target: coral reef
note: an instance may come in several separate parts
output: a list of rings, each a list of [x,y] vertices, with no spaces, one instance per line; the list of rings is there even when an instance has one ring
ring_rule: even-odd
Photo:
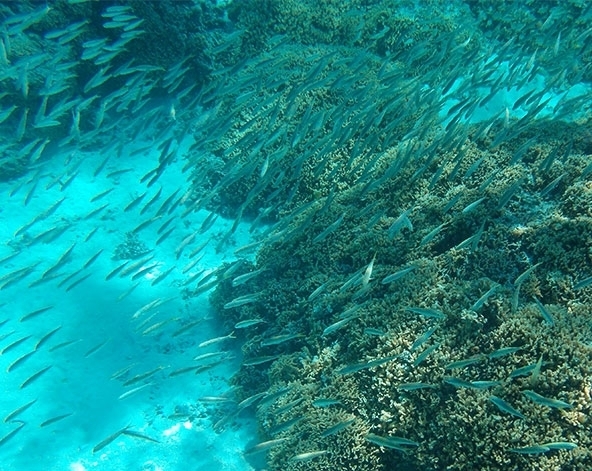
[[[123,260],[136,259],[150,252],[149,248],[144,242],[140,240],[138,234],[134,232],[129,232],[125,234],[125,241],[118,245],[115,249],[113,256],[113,260]]]
[[[279,241],[262,244],[255,267],[244,265],[244,272],[265,267],[267,274],[235,288],[230,281],[221,282],[212,300],[229,326],[244,319],[259,318],[265,321],[244,333],[245,363],[251,358],[274,356],[274,361],[243,367],[234,380],[244,396],[288,387],[288,392],[271,405],[257,409],[262,433],[271,439],[286,438],[268,453],[271,469],[333,469],[337,461],[342,469],[489,469],[525,468],[536,463],[537,469],[586,469],[591,466],[589,427],[592,329],[589,320],[590,289],[573,290],[574,283],[590,275],[590,200],[582,174],[590,155],[585,155],[584,127],[549,122],[536,125],[531,131],[490,151],[490,135],[468,140],[461,149],[465,156],[458,168],[451,153],[439,153],[422,176],[413,178],[416,168],[409,165],[377,191],[365,194],[359,186],[340,190],[326,214],[314,217],[324,203],[323,197],[292,222]],[[366,439],[369,434],[404,437],[420,444],[409,451],[379,447]],[[578,443],[577,450],[553,450],[538,454],[522,454],[511,450],[553,442]],[[259,293],[256,304],[224,310],[223,303],[249,293]],[[555,408],[535,403],[524,393],[529,391],[570,404],[568,408]],[[412,225],[389,237],[389,228],[406,209]],[[496,395],[524,415],[523,419],[502,412],[490,400]],[[318,243],[314,238],[343,213],[342,225]],[[321,436],[330,426],[351,419],[355,422],[334,435]],[[408,266],[415,269],[391,283],[383,284],[381,279]],[[328,452],[303,463],[289,457],[316,450]],[[374,256],[375,262],[366,286],[361,277],[348,288],[348,281],[367,270]],[[519,160],[510,164],[517,152],[533,135],[538,138]],[[328,407],[314,407],[313,402],[322,397],[339,401]],[[277,343],[268,340],[294,333],[290,341]],[[324,282],[327,288],[312,300],[308,297]],[[344,318],[352,318],[341,327],[327,329]],[[498,357],[494,352],[509,347],[514,350]],[[547,162],[552,152],[564,157]],[[297,226],[311,220],[305,230],[297,231]],[[463,242],[477,234],[474,245]],[[508,188],[520,181],[508,198]],[[429,236],[442,223],[442,229]]]

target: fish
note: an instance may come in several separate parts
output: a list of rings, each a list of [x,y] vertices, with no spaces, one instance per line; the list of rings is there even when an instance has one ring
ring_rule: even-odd
[[[17,109],[17,107],[16,105],[12,105],[12,106],[0,112],[0,123],[4,122],[12,113],[13,111]]]
[[[520,454],[528,455],[545,453],[551,450],[551,448],[545,446],[539,445],[532,445],[534,446],[529,446],[514,448],[509,449],[510,452]]]
[[[329,283],[329,281],[326,281],[326,282],[322,284],[317,288],[308,296],[307,301],[309,302],[313,300],[322,294],[325,290]]]
[[[492,295],[494,295],[501,286],[500,285],[496,283],[469,308],[471,310],[477,312]]]
[[[173,371],[169,373],[168,377],[173,377],[181,375],[186,373],[193,372],[203,367],[203,365],[199,365],[195,366],[191,366],[178,369]]]
[[[227,397],[221,396],[203,396],[198,399],[199,402],[210,403],[216,404],[217,403],[230,403],[235,402],[234,400]]]
[[[275,403],[279,398],[284,396],[291,391],[291,387],[282,387],[272,393],[268,393],[264,398],[262,398],[259,404],[259,411],[266,407]]]
[[[442,210],[442,213],[446,213],[455,206],[458,201],[460,200],[463,195],[462,193],[458,193],[446,204]]]
[[[354,417],[353,419],[345,420],[341,421],[326,429],[321,433],[321,437],[325,438],[336,434],[353,424],[356,420]]]
[[[106,165],[111,156],[111,154],[109,153],[107,153],[106,157],[102,160],[96,168],[93,173],[93,177],[95,177],[96,178],[102,171]]]
[[[107,446],[115,440],[127,430],[130,428],[130,425],[127,426],[121,429],[110,435],[92,448],[92,452],[93,454],[101,450]]]
[[[213,226],[217,219],[219,215],[214,212],[211,212],[201,225],[198,231],[199,234],[202,234],[206,232]]]
[[[62,192],[68,188],[75,180],[79,172],[80,171],[76,171],[69,175],[68,177],[64,182],[60,182],[61,186],[60,187],[60,191]]]
[[[198,319],[196,320],[188,323],[183,326],[174,332],[172,333],[172,337],[176,337],[182,334],[187,332],[199,324],[204,320],[202,319]]]
[[[13,342],[5,347],[0,351],[0,355],[3,355],[8,352],[12,350],[22,343],[29,339],[32,335],[27,335]]]
[[[194,296],[198,296],[198,295],[208,291],[218,285],[218,280],[214,279],[208,283],[200,284],[199,282],[197,287],[194,291],[193,294]]]
[[[303,453],[298,454],[291,457],[287,462],[307,462],[319,457],[324,456],[330,452],[326,450],[318,450],[316,451],[311,451]]]
[[[63,275],[62,274],[56,273],[51,275],[43,277],[43,276],[32,282],[27,286],[30,288],[37,286],[40,286],[41,284],[50,282],[59,278]],[[60,282],[59,286],[62,286],[63,282],[64,281]]]
[[[3,421],[5,423],[11,422],[12,420],[13,419],[25,411],[37,402],[38,399],[34,399],[34,400],[29,402],[18,408],[13,411],[6,416]]]
[[[542,396],[535,392],[531,390],[525,390],[521,392],[529,399],[536,404],[544,406],[551,408],[562,409],[569,409],[573,408],[573,405],[563,401]]]
[[[263,268],[235,277],[232,281],[232,286],[235,287],[243,284],[254,277],[257,276],[267,270],[267,268]]]
[[[258,318],[253,318],[255,319],[249,319],[242,321],[239,322],[234,325],[235,329],[240,329],[250,327],[258,324],[267,322],[262,319]]]
[[[33,245],[38,243],[49,244],[55,241],[71,227],[71,223],[64,223],[66,224],[58,225],[54,226],[33,237],[31,241],[29,241],[29,245]]]
[[[540,445],[541,447],[545,447],[550,449],[551,450],[572,450],[578,447],[578,444],[571,442],[560,441],[558,442],[548,442]]]
[[[15,360],[8,366],[6,371],[9,373],[19,366],[21,365],[34,354],[37,350],[33,350],[21,356]]]
[[[84,358],[87,358],[98,351],[100,349],[106,345],[111,339],[109,338],[94,346],[90,349],[84,354]]]
[[[20,385],[19,389],[22,389],[26,387],[31,384],[39,378],[50,369],[54,366],[50,365],[46,367],[35,373],[28,378]]]
[[[105,249],[101,249],[93,255],[87,260],[83,266],[83,269],[85,269],[91,266],[98,258],[102,253],[104,250]]]
[[[487,357],[490,359],[500,358],[501,357],[513,354],[521,350],[521,348],[519,347],[502,347],[488,354]]]
[[[17,428],[16,428],[1,438],[0,439],[0,447],[6,443],[12,438],[26,425],[25,422],[21,422]]]
[[[106,196],[113,191],[116,188],[112,187],[94,196],[90,199],[90,202],[95,202],[101,199]]]
[[[269,433],[272,437],[279,434],[290,429],[305,419],[303,416],[298,416],[294,418],[280,423],[269,429]]]
[[[304,334],[280,334],[280,335],[269,337],[262,340],[260,344],[262,347],[267,346],[278,345],[295,339],[304,337]]]
[[[234,299],[224,305],[224,309],[229,309],[242,306],[247,304],[251,304],[259,300],[259,294],[247,294],[249,295],[244,295]]]
[[[131,232],[135,234],[140,232],[161,218],[163,216],[155,216],[151,218],[141,222],[134,228],[133,228]]]
[[[84,271],[84,268],[80,268],[61,280],[57,285],[58,289],[69,283]],[[62,276],[63,275],[57,274],[53,277],[49,277],[46,281],[50,281],[55,278]],[[35,283],[40,283],[44,281],[43,278],[39,280]]]
[[[507,188],[501,196],[498,203],[497,208],[498,211],[502,209],[511,199],[514,195],[519,189],[525,179],[524,177],[521,177]]]
[[[162,193],[162,186],[155,194],[144,206],[140,211],[140,215],[143,215],[160,197]]]
[[[392,355],[385,357],[376,359],[365,362],[356,363],[351,365],[347,365],[337,370],[337,373],[341,375],[345,375],[357,372],[375,367],[380,366],[393,360],[399,357],[401,355]]]
[[[71,340],[63,342],[54,346],[49,349],[49,352],[52,352],[65,347],[81,341],[81,339],[73,339],[75,340]]]
[[[39,179],[35,178],[31,187],[25,196],[23,203],[26,207],[27,206],[33,197],[37,188],[37,184],[39,183]]]
[[[574,290],[579,290],[587,287],[591,285],[592,285],[592,276],[585,278],[574,284],[573,289]]]
[[[125,435],[156,443],[160,443],[160,441],[143,434],[139,432],[127,429],[122,431],[122,434]]]
[[[243,365],[246,366],[254,366],[273,361],[280,357],[280,355],[267,355],[269,356],[264,356],[254,357],[243,360]]]
[[[360,283],[362,279],[362,270],[358,270],[341,286],[339,290],[340,292],[344,292],[350,288]]]
[[[460,378],[448,376],[447,376],[443,378],[443,382],[457,388],[479,389],[474,386],[472,382],[464,380]]]
[[[48,419],[41,423],[40,426],[42,428],[62,420],[73,415],[75,413],[71,412],[70,413],[62,414]]]
[[[366,441],[387,448],[399,450],[406,450],[407,447],[415,447],[420,446],[418,442],[406,438],[395,436],[380,436],[373,433],[370,433],[365,436]]]
[[[138,279],[142,277],[151,271],[155,268],[160,265],[160,262],[156,262],[148,266],[144,267],[135,273],[131,278],[132,281],[136,281]]]
[[[73,283],[66,287],[65,291],[68,292],[70,291],[78,285],[83,282],[91,276],[92,276],[92,273],[90,273],[86,275],[73,282]]]
[[[231,333],[225,336],[215,338],[202,342],[198,345],[198,348],[202,348],[210,345],[222,342],[227,340],[234,339],[235,339],[234,332],[231,332]]]
[[[446,315],[442,312],[436,309],[432,308],[407,307],[406,306],[405,311],[410,312],[421,315],[425,317],[431,318],[442,319],[446,318]]]
[[[282,437],[282,438],[270,440],[263,442],[261,442],[246,450],[245,450],[244,454],[248,456],[254,454],[266,451],[288,440],[288,437]]]
[[[501,411],[522,419],[526,419],[526,417],[520,412],[502,399],[492,394],[488,399]]]
[[[475,251],[477,248],[481,238],[484,231],[484,222],[478,231],[473,235],[469,237],[455,246],[455,249],[459,250],[470,247],[472,251]]]
[[[100,15],[104,18],[111,18],[118,15],[123,14],[131,10],[132,8],[131,6],[127,5],[114,5],[112,6],[108,6],[102,14]]]
[[[132,319],[136,319],[150,311],[164,304],[173,298],[158,298],[145,304],[132,315]]]
[[[358,316],[351,316],[340,320],[332,324],[325,328],[321,336],[325,336],[330,334],[340,329],[346,325],[352,320],[356,318]]]
[[[111,271],[105,278],[106,282],[107,281],[111,279],[117,275],[129,262],[129,261],[130,260],[126,261]]]
[[[170,236],[170,235],[176,228],[177,227],[172,227],[171,229],[160,236],[155,243],[155,245],[159,245]]]
[[[136,383],[152,376],[158,372],[166,368],[166,367],[162,366],[158,366],[158,367],[144,373],[143,373],[136,375],[123,383],[123,387],[128,386]]]
[[[88,80],[83,88],[84,93],[87,94],[93,89],[103,84],[109,80],[113,75],[109,70],[111,66],[108,66],[101,68]]]
[[[119,379],[129,372],[133,367],[137,365],[137,363],[133,363],[122,368],[114,373],[110,376],[110,379]]]
[[[175,265],[163,272],[162,272],[152,280],[151,285],[152,286],[154,286],[161,282],[168,277],[169,274],[173,272],[176,268],[176,265]]]
[[[565,173],[560,175],[557,178],[552,181],[540,191],[540,196],[543,197],[547,196],[547,195],[553,191],[565,176],[566,175]]]
[[[182,270],[182,274],[185,274],[195,267],[201,260],[205,254],[203,254],[189,262]],[[201,272],[191,275],[191,282],[195,280],[197,276],[199,276],[204,273],[205,269]]]
[[[538,380],[543,362],[543,355],[541,354],[533,369],[529,379],[530,386],[534,386]]]
[[[25,278],[34,271],[37,266],[40,262],[37,262],[33,264],[23,268],[18,269],[14,271],[4,275],[0,277],[0,284],[1,282],[0,291],[20,281]]]
[[[122,278],[136,271],[142,267],[155,256],[150,254],[149,256],[145,257],[130,264],[122,268],[121,272],[119,273],[119,277]]]
[[[375,253],[371,261],[364,272],[362,276],[362,286],[365,287],[367,286],[371,278],[375,261],[376,259],[376,253]]]
[[[179,188],[174,192],[166,198],[166,199],[159,208],[156,213],[157,217],[159,215],[164,215],[167,211],[169,209],[170,205],[173,200],[177,195],[181,189]]]
[[[117,302],[120,302],[132,293],[140,284],[139,280],[138,282],[134,284],[129,288],[125,291],[120,294],[117,298]]]
[[[177,260],[180,258],[183,251],[186,246],[193,242],[198,234],[196,231],[183,239],[180,244],[176,247],[175,251],[175,255]]]
[[[538,299],[536,296],[533,296],[533,299],[543,318],[547,326],[553,327],[555,324],[555,322],[552,315]]]
[[[106,178],[113,178],[118,177],[127,173],[132,172],[135,170],[132,168],[124,168],[126,169],[121,169],[113,171],[106,175]],[[133,199],[132,202],[134,201]]]
[[[87,220],[91,219],[101,212],[102,211],[111,204],[107,202],[101,206],[95,209],[90,211],[87,215],[83,216],[82,219]],[[95,227],[89,234],[84,241],[89,241],[92,236],[99,228],[100,227]]]
[[[472,211],[488,197],[482,197],[466,206],[461,212],[463,213],[461,214],[466,214]]]
[[[125,392],[121,394],[118,398],[120,400],[124,399],[140,391],[149,386],[153,385],[153,383],[147,383],[143,385],[132,389]]]
[[[148,327],[141,332],[141,335],[144,336],[150,334],[158,329],[172,320],[173,319],[165,319],[167,320],[160,321]]]
[[[423,237],[421,241],[420,242],[419,247],[423,247],[424,246],[433,240],[448,224],[449,223],[443,223],[435,228]]]
[[[405,268],[389,275],[382,279],[381,283],[384,284],[388,284],[398,280],[402,278],[409,273],[413,271],[418,267],[414,266],[410,266],[412,267]]]
[[[250,243],[242,246],[238,248],[234,251],[234,255],[238,255],[244,252],[248,252],[251,251],[263,243],[263,241],[258,241],[252,242]]]
[[[417,338],[413,343],[410,348],[412,352],[416,350],[421,346],[427,342],[435,332],[437,330],[438,326],[436,325],[429,329]]]
[[[262,391],[264,392],[257,393],[245,399],[239,403],[236,407],[239,411],[251,406],[252,405],[263,398],[267,395],[267,391]]]
[[[515,378],[523,376],[527,376],[531,374],[536,367],[538,365],[535,363],[531,363],[533,364],[530,364],[512,371],[509,377],[511,378]]]
[[[322,408],[329,407],[333,405],[339,405],[343,404],[339,400],[331,398],[318,398],[320,399],[316,399],[312,402],[312,406]]]
[[[277,407],[274,411],[274,412],[276,416],[280,416],[295,409],[296,407],[304,401],[304,397],[301,396],[296,399],[285,404],[280,407]],[[270,399],[266,397],[260,402],[264,403]]]
[[[319,243],[326,239],[329,235],[337,230],[340,226],[346,214],[344,211],[338,219],[331,224],[323,231],[312,239],[313,244]]]
[[[50,274],[54,272],[70,261],[70,257],[77,242],[75,242],[62,254],[56,263],[49,268],[42,274],[42,278],[44,278]]]
[[[189,251],[189,258],[193,259],[199,253],[210,243],[211,238],[204,239],[202,243],[197,245],[190,253]],[[201,257],[197,259],[199,260]]]

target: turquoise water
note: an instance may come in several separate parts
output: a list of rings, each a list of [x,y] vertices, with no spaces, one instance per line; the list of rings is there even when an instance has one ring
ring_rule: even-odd
[[[422,2],[224,2],[183,1],[121,2],[66,0],[58,2],[0,2],[0,59],[0,289],[0,471],[23,470],[347,469],[358,470],[590,469],[591,274],[590,241],[592,211],[590,7],[576,3]]]

